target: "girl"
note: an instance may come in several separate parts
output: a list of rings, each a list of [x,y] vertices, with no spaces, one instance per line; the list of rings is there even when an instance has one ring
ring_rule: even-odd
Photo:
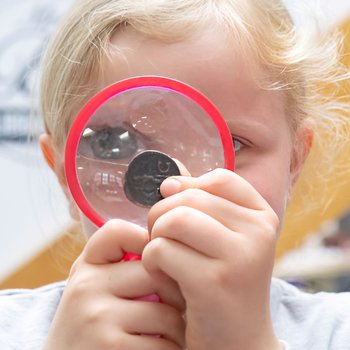
[[[17,349],[105,349],[200,350],[349,349],[350,335],[346,326],[350,319],[350,297],[346,295],[306,295],[280,280],[271,279],[276,241],[290,193],[313,143],[318,141],[315,125],[329,118],[317,94],[319,83],[337,74],[337,58],[329,47],[308,49],[297,41],[289,15],[279,0],[206,0],[91,0],[76,2],[48,48],[42,71],[42,111],[47,132],[39,139],[46,159],[56,174],[69,200],[72,217],[81,221],[87,241],[84,251],[74,263],[67,283],[59,283],[33,291],[5,292],[1,300],[1,347]],[[205,94],[219,109],[226,120],[235,141],[236,172],[218,169],[199,177],[177,177],[166,180],[161,188],[164,199],[150,209],[148,230],[121,220],[111,220],[98,230],[77,208],[68,189],[64,173],[63,153],[67,134],[77,113],[88,99],[107,85],[126,78],[144,75],[166,76],[185,82]],[[122,262],[124,251],[142,255],[142,261]],[[163,303],[150,303],[136,298],[158,293]],[[338,126],[340,117],[334,113],[334,125]]]

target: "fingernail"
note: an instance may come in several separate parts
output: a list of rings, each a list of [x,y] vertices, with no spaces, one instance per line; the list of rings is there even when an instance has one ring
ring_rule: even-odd
[[[163,197],[167,197],[177,193],[180,191],[181,187],[181,183],[175,179],[171,178],[164,180],[164,182],[162,184],[160,189],[163,196]]]

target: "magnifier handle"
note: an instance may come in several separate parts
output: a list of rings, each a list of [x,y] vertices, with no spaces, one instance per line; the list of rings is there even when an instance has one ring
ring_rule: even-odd
[[[125,253],[123,260],[126,261],[136,261],[141,260],[141,255],[134,254],[130,253]]]
[[[150,294],[152,295],[148,295],[134,299],[136,300],[153,302],[161,302],[161,301],[160,297],[156,294]],[[141,260],[141,256],[139,255],[128,253],[126,253],[123,260],[126,261],[136,261]]]

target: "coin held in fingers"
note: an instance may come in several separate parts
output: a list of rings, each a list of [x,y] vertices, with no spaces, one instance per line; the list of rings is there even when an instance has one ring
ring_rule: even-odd
[[[160,186],[165,179],[171,176],[180,176],[180,171],[175,161],[164,153],[153,151],[145,151],[136,156],[130,163],[124,179],[124,191],[128,199],[135,204],[146,207],[150,207],[163,198],[160,192]]]

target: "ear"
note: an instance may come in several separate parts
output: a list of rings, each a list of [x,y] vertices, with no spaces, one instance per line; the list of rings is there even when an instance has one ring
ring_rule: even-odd
[[[46,162],[55,174],[61,187],[67,198],[69,202],[69,209],[71,217],[75,220],[79,221],[79,212],[76,204],[74,201],[67,184],[66,175],[65,177],[64,161],[62,155],[55,147],[53,143],[51,135],[45,133],[39,136],[39,144],[44,157]]]
[[[301,125],[298,129],[294,137],[294,145],[292,151],[291,163],[290,168],[291,180],[293,186],[298,179],[304,164],[311,150],[313,143],[314,133],[310,126],[305,125]]]

